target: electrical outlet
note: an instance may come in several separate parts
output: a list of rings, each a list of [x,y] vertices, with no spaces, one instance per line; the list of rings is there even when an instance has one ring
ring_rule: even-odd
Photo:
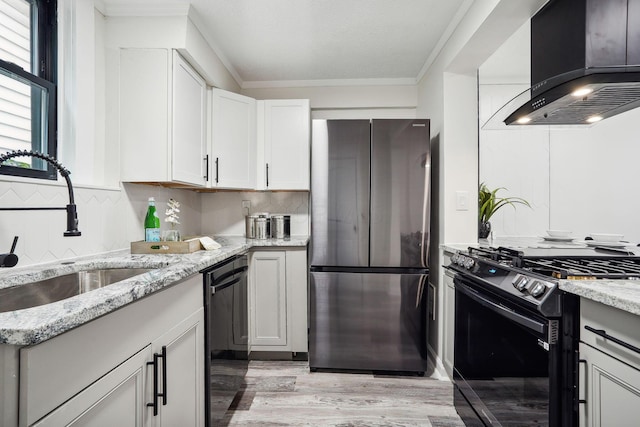
[[[248,200],[243,200],[242,203],[242,208],[250,209],[251,207],[251,202]]]

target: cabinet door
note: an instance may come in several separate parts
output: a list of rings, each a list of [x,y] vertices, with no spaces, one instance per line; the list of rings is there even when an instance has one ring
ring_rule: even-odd
[[[151,345],[149,345],[55,410],[33,425],[38,427],[53,426],[72,426],[76,427],[85,426],[143,426],[145,418],[150,414],[146,411],[145,384],[151,376],[147,374],[148,369],[146,362],[151,359]]]
[[[263,105],[264,111],[263,131],[264,147],[264,172],[258,174],[264,176],[264,184],[263,189],[276,190],[308,190],[310,178],[310,142],[310,119],[309,100],[266,100]]]
[[[637,426],[640,419],[640,371],[584,343],[580,343],[580,358],[586,361],[586,370],[581,377],[584,383],[581,387],[581,399],[584,395],[586,385],[586,403],[582,404],[580,425],[591,427],[607,427],[611,426],[622,427],[627,427]]]
[[[162,361],[166,366],[166,388],[162,388],[165,383],[162,379],[162,369],[159,369],[159,390],[166,396],[166,404],[163,398],[159,398],[159,415],[153,419],[154,425],[166,427],[177,426],[204,426],[204,310],[200,309],[192,315],[160,337],[152,343],[153,352],[161,354],[164,346],[166,355]],[[148,415],[153,416],[150,409]]]
[[[249,267],[250,307],[250,342],[252,350],[264,350],[256,347],[263,346],[282,346],[281,350],[287,350],[287,305],[285,251],[259,251],[251,254]]]
[[[210,181],[212,186],[221,188],[256,189],[257,166],[256,159],[256,103],[255,99],[219,89],[213,89],[211,105],[211,155],[210,160],[211,166]]]
[[[119,133],[121,181],[168,181],[170,177],[170,140],[169,136],[170,118],[171,60],[170,52],[166,49],[137,49],[120,49],[119,102]]]
[[[206,152],[206,139],[205,135],[206,127],[206,83],[175,50],[173,54],[172,129],[172,180],[181,182],[204,186],[206,182],[205,158]]]

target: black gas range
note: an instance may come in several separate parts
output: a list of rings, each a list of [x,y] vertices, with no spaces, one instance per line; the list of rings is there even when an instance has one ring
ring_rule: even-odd
[[[456,409],[468,426],[542,426],[567,427],[578,426],[576,393],[579,298],[559,289],[558,280],[640,279],[640,257],[626,251],[611,251],[606,248],[472,248],[454,254],[447,269],[454,272],[455,299],[454,366],[455,400]]]

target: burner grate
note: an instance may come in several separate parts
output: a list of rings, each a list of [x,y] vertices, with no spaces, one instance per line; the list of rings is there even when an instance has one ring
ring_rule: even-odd
[[[550,259],[524,260],[524,267],[533,272],[556,278],[563,279],[579,280],[610,279],[617,279],[640,278],[640,260],[636,258],[610,258],[606,259],[580,258],[573,259]]]

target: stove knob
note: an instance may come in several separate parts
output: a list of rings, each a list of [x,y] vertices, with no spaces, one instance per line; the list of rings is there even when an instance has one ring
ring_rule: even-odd
[[[458,253],[456,253],[452,255],[451,259],[451,263],[456,264],[457,264],[458,260],[460,256]]]
[[[475,261],[471,258],[467,257],[465,261],[464,262],[464,266],[466,269],[470,269],[475,265]]]
[[[512,283],[515,288],[522,292],[526,291],[529,280],[527,277],[520,275],[516,277]]]
[[[534,282],[531,287],[530,286],[529,292],[533,297],[537,298],[543,295],[545,292],[547,288],[546,287],[543,283],[539,282]]]

